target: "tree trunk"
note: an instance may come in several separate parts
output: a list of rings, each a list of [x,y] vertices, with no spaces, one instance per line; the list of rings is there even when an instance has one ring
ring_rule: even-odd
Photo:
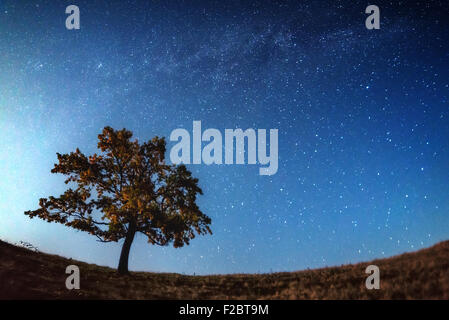
[[[134,221],[133,221],[129,223],[128,227],[128,231],[126,235],[124,243],[122,247],[119,263],[118,268],[118,273],[122,275],[128,274],[128,264],[129,254],[131,247],[136,231],[136,225]]]

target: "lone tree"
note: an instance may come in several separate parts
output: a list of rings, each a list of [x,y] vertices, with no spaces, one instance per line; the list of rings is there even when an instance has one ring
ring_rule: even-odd
[[[195,230],[198,235],[212,233],[209,227],[211,219],[200,210],[196,203],[197,194],[203,194],[198,185],[198,179],[194,178],[184,165],[169,165],[165,163],[166,142],[164,138],[155,137],[151,141],[141,144],[136,140],[131,142],[132,132],[124,129],[118,131],[106,126],[98,137],[98,147],[102,153],[87,157],[79,149],[69,154],[57,154],[59,163],[54,166],[51,173],[61,173],[67,176],[65,183],[73,185],[77,188],[70,188],[58,197],[40,198],[38,210],[24,212],[31,218],[36,216],[49,222],[57,222],[76,229],[88,232],[96,237],[102,242],[118,241],[124,237],[118,268],[120,274],[128,274],[128,261],[130,249],[136,233],[140,232],[147,236],[149,243],[163,246],[173,243],[174,247],[181,247],[195,237]]]

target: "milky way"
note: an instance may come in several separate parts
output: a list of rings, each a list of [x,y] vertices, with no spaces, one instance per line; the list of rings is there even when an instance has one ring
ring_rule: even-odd
[[[0,238],[12,241],[29,241],[41,250],[116,267],[120,244],[100,244],[92,237],[62,226],[29,219],[22,212],[37,208],[39,198],[64,192],[63,178],[50,173],[58,152],[69,152],[78,147],[85,153],[95,153],[97,135],[105,125],[132,130],[139,140],[149,139],[156,135],[168,137],[175,128],[191,129],[193,120],[202,121],[204,128],[275,128],[279,130],[279,168],[275,176],[258,175],[259,166],[237,165],[189,165],[204,192],[199,201],[200,208],[212,218],[213,235],[195,239],[188,247],[178,249],[150,246],[140,236],[132,247],[130,269],[194,273],[264,272],[310,268],[367,260],[419,249],[449,238],[449,42],[447,1],[426,1],[422,3],[373,1],[381,10],[381,29],[368,31],[365,26],[365,4],[348,1],[235,2],[225,1],[73,1],[81,10],[81,30],[66,30],[65,3],[52,1],[4,1],[0,2],[0,205]]]

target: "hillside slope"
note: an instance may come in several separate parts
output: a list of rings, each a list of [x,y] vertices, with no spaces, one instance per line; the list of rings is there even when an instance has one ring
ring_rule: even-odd
[[[121,277],[116,274],[114,269],[81,262],[53,255],[35,252],[0,241],[0,299],[223,299],[449,299],[449,241],[442,242],[430,248],[389,258],[358,264],[286,273],[197,276],[187,276],[178,274],[139,272],[132,272],[130,276]],[[365,285],[365,267],[371,263],[379,266],[381,273],[381,290],[366,290]],[[81,289],[69,291],[65,287],[65,268],[71,264],[77,265],[81,272]]]

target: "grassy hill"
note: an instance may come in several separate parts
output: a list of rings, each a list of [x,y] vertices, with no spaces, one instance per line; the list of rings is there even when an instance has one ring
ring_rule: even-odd
[[[36,252],[0,241],[0,299],[224,299],[449,299],[449,241],[440,243],[430,248],[389,258],[363,263],[296,272],[264,274],[247,274],[196,276],[164,273],[132,272],[130,276],[119,277],[114,269],[81,262],[54,255]],[[366,290],[365,285],[365,267],[370,264],[374,264],[380,267],[381,281],[381,290]],[[68,291],[65,287],[65,268],[72,263],[81,269],[81,289]]]

